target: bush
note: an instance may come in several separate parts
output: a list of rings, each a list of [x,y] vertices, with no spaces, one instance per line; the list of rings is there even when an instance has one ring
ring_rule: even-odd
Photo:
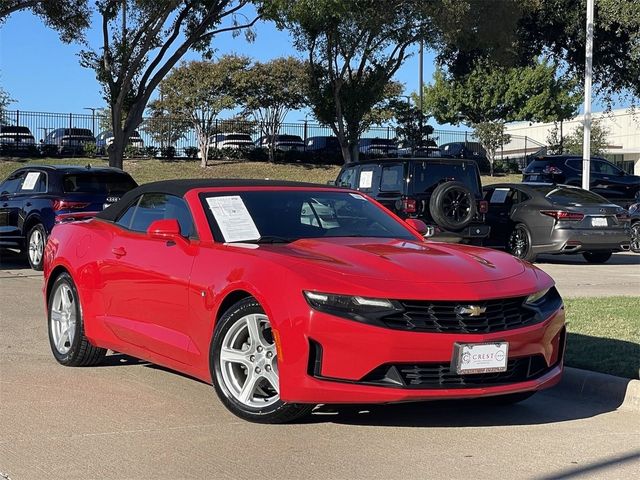
[[[193,146],[189,146],[189,147],[184,148],[184,155],[188,158],[196,159],[198,156],[199,150],[198,148]]]
[[[148,146],[144,148],[144,154],[146,157],[153,158],[157,156],[158,152],[158,148],[154,146]]]
[[[173,146],[165,146],[160,149],[161,157],[163,158],[170,159],[174,159],[176,156],[176,148]]]
[[[83,146],[83,150],[84,154],[88,157],[95,157],[98,151],[97,145],[94,143],[85,143]]]
[[[137,147],[132,145],[128,145],[125,147],[124,156],[127,158],[133,158],[142,156],[144,149],[140,147]]]
[[[59,156],[59,152],[58,147],[57,145],[49,144],[44,144],[42,145],[41,145],[40,149],[42,156],[47,157],[54,157]]]

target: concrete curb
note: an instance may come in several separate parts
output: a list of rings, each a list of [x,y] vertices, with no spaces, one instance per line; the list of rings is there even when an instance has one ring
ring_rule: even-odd
[[[565,367],[564,374],[562,380],[553,390],[564,392],[575,395],[581,398],[609,403],[615,403],[619,409],[629,410],[637,412],[640,412],[640,380],[623,378],[611,375],[568,367]]]

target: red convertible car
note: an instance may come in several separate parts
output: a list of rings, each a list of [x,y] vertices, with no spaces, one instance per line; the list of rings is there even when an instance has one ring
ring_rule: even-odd
[[[420,221],[402,221],[379,204],[357,191],[299,183],[243,180],[186,180],[150,183],[129,191],[120,201],[90,219],[61,222],[53,230],[45,250],[45,294],[51,349],[57,361],[70,367],[100,364],[108,350],[130,354],[212,383],[224,406],[243,419],[268,423],[287,422],[310,412],[315,404],[401,402],[440,399],[491,397],[502,403],[519,401],[560,381],[565,340],[564,306],[551,278],[536,267],[504,253],[477,247],[435,243],[422,238]]]

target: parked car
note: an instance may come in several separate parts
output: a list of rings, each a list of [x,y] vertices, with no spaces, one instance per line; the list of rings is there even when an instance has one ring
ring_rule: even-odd
[[[26,166],[15,171],[0,184],[0,248],[16,248],[27,254],[28,260],[33,269],[42,271],[43,248],[54,225],[56,216],[71,212],[99,211],[117,201],[120,196],[138,184],[126,173],[118,169],[69,166]]]
[[[485,150],[481,143],[468,141],[464,142],[451,142],[439,146],[443,156],[448,157],[456,158],[473,159],[477,163],[481,173],[486,174],[490,172],[490,164]]]
[[[113,143],[114,137],[112,131],[102,131],[96,138],[96,143],[97,149],[99,154],[103,155],[108,153],[108,149]],[[134,131],[129,138],[128,145],[140,149],[144,148],[144,142],[138,131]]]
[[[37,153],[37,150],[34,137],[28,127],[24,126],[0,125],[0,151],[4,154],[16,154],[16,155]]]
[[[332,155],[342,155],[340,144],[336,136],[314,136],[308,138],[306,142],[306,150],[309,151],[329,154]]]
[[[481,181],[476,163],[472,160],[436,158],[390,158],[386,159],[368,160],[343,166],[335,182],[336,185],[359,190],[371,196],[400,217],[419,219],[427,224],[430,235],[448,241],[478,242],[489,234],[489,228],[484,221],[487,204],[482,198]]]
[[[394,139],[385,139],[376,137],[374,138],[359,138],[359,152],[362,153],[373,156],[396,156],[398,152],[398,146]]]
[[[630,175],[607,160],[597,157],[592,157],[590,163],[590,190],[621,206],[626,207],[631,203],[640,190],[640,176]],[[570,155],[556,155],[535,158],[523,171],[523,182],[545,182],[570,185],[582,187],[582,157]]]
[[[581,254],[589,263],[603,263],[610,259],[613,252],[629,250],[629,215],[623,208],[592,192],[573,186],[538,183],[500,183],[484,187],[484,199],[490,203],[486,221],[491,225],[491,233],[485,245],[503,248],[517,257],[533,262],[539,254]]]
[[[412,227],[357,191],[291,182],[204,179],[149,183],[129,192],[115,205],[87,221],[63,223],[55,228],[46,248],[44,286],[50,345],[55,360],[66,366],[87,366],[101,363],[109,349],[150,361],[212,384],[223,405],[245,420],[268,423],[286,422],[308,414],[316,404],[405,402],[441,398],[481,398],[498,403],[518,402],[561,381],[566,332],[563,303],[549,275],[502,252],[475,247],[426,242],[419,233],[426,226],[415,219],[408,220]],[[319,204],[327,210],[309,225],[303,210]],[[123,407],[114,399],[113,411]]]
[[[433,140],[427,140],[423,145],[412,147],[408,142],[399,142],[397,152],[399,157],[443,157],[442,151]]]
[[[296,135],[281,134],[274,136],[274,142],[275,150],[280,151],[304,151],[305,145],[301,137]],[[270,137],[266,136],[261,136],[255,143],[256,147],[268,149],[270,144]]]
[[[630,238],[631,236],[630,249],[636,253],[640,253],[640,203],[634,203],[629,207],[630,221]]]
[[[44,148],[50,146],[54,147],[58,155],[83,155],[85,151],[85,145],[90,144],[95,144],[96,141],[90,129],[76,128],[58,128],[49,133],[44,140]]]
[[[254,148],[254,143],[250,135],[246,133],[223,133],[221,134],[216,134],[210,138],[210,148],[224,149],[224,148],[236,150],[243,149],[249,150]]]

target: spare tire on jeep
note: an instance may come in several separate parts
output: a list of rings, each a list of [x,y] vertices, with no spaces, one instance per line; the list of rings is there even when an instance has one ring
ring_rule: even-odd
[[[460,230],[466,227],[472,220],[476,213],[476,204],[473,192],[467,186],[460,182],[454,181],[448,181],[437,186],[433,192],[429,202],[429,207],[432,218],[439,226],[447,230],[454,231]]]

